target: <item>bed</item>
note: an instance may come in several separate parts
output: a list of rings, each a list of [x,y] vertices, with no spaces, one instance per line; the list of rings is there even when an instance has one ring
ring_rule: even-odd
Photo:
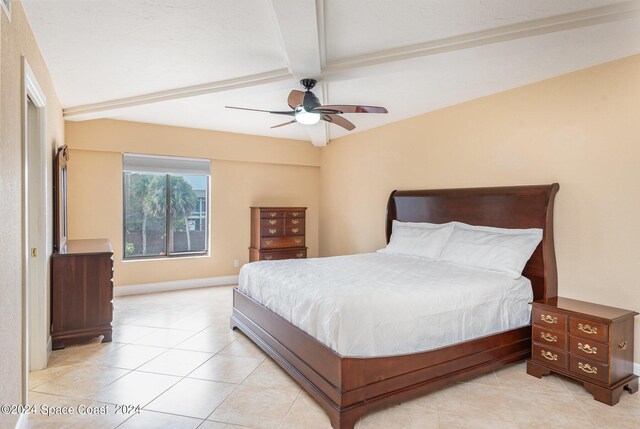
[[[475,376],[530,356],[531,328],[521,320],[503,331],[466,340],[466,332],[451,345],[444,345],[424,351],[412,352],[421,345],[390,345],[366,335],[355,335],[367,341],[338,340],[331,329],[311,335],[301,328],[302,322],[290,323],[283,312],[296,303],[286,302],[286,287],[279,292],[277,287],[271,297],[260,297],[260,281],[254,281],[254,290],[245,292],[235,289],[231,327],[242,331],[298,382],[326,411],[334,429],[352,429],[359,418],[370,411],[415,397],[444,385]],[[553,237],[553,204],[558,184],[534,186],[408,191],[392,191],[387,204],[386,238],[389,243],[392,221],[444,223],[453,221],[504,228],[542,228],[542,240],[525,266],[523,273],[533,300],[557,296],[557,276]],[[410,330],[419,320],[405,319],[389,329],[400,331],[402,323]],[[378,254],[360,255],[373,264],[381,264]],[[287,275],[286,263],[283,263],[278,275]],[[362,288],[354,272],[354,289]],[[359,302],[356,294],[349,298],[354,305]],[[285,280],[276,278],[269,279],[273,285]],[[500,294],[500,289],[489,289],[488,293]],[[321,263],[332,263],[331,258],[323,258]],[[284,304],[277,307],[279,293]],[[394,293],[394,299],[400,299],[403,293]],[[259,270],[250,270],[260,279]],[[248,293],[268,303],[264,305]],[[523,295],[516,301],[522,305]],[[298,265],[300,276],[305,272]],[[350,314],[346,308],[342,314]]]

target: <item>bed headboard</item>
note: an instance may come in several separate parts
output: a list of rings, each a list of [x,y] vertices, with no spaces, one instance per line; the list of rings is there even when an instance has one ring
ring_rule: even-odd
[[[393,191],[389,198],[387,207],[386,236],[388,244],[391,235],[392,221],[444,223],[451,221],[460,221],[468,224],[508,228],[543,228],[543,239],[524,268],[523,275],[531,280],[535,299],[551,298],[557,296],[557,270],[554,246],[553,221],[554,198],[559,188],[558,183],[548,185],[455,189]]]

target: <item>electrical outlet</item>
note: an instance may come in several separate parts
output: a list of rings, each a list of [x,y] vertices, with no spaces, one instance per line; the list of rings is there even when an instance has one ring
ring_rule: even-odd
[[[240,263],[238,259],[237,259],[233,261],[233,266],[237,268],[238,267],[240,266]]]

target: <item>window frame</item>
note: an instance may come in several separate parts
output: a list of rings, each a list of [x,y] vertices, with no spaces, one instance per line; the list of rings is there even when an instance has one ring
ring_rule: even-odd
[[[170,233],[172,224],[171,219],[171,176],[189,176],[188,174],[164,173],[157,173],[157,176],[165,176],[165,199],[166,203],[165,208],[165,255],[148,255],[126,256],[126,231],[127,220],[125,191],[126,183],[125,178],[126,174],[150,174],[152,173],[141,171],[137,172],[122,170],[122,261],[125,262],[149,260],[164,260],[178,258],[199,257],[210,256],[210,232],[211,226],[210,221],[211,175],[195,174],[191,174],[190,176],[201,176],[206,177],[205,205],[206,213],[205,220],[206,224],[205,245],[205,250],[201,251],[169,252],[172,244],[172,237]],[[188,228],[187,224],[184,229]]]

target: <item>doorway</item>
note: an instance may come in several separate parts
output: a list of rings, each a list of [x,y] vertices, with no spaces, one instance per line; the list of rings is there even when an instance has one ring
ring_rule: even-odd
[[[46,99],[26,59],[23,57],[23,97],[22,120],[23,150],[23,327],[23,398],[25,402],[28,389],[28,372],[46,368],[50,351],[48,302],[49,272],[48,264],[51,252],[50,227],[48,223],[50,211],[47,202],[49,177],[50,173],[46,140]]]

